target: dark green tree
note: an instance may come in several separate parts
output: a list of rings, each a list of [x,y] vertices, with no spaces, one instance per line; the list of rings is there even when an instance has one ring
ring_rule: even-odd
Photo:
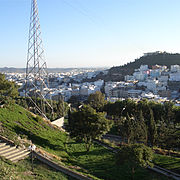
[[[130,117],[128,113],[127,113],[126,117],[122,117],[119,121],[118,119],[117,126],[117,127],[119,135],[123,137],[124,138],[124,142],[126,138],[127,139],[127,143],[129,144],[134,141],[135,135],[135,122],[134,117]]]
[[[129,115],[134,116],[135,116],[137,109],[137,105],[135,101],[131,99],[127,99],[123,101],[123,108],[125,109],[121,109],[124,111],[120,112],[122,115],[125,114],[129,113]]]
[[[173,124],[167,125],[163,120],[158,124],[157,128],[158,132],[157,130],[158,137],[156,141],[156,143],[159,147],[164,148],[169,150],[172,149],[176,149],[180,147],[180,132],[178,128],[174,127],[174,125]]]
[[[116,156],[116,163],[120,166],[127,164],[129,168],[131,175],[131,179],[134,179],[134,174],[136,170],[138,167],[142,167],[153,166],[152,161],[153,157],[153,153],[151,149],[143,144],[132,144],[134,145],[130,145],[121,147],[119,151]]]
[[[6,80],[5,75],[0,73],[0,104],[5,104],[6,106],[10,106],[9,105],[14,103],[14,98],[18,96],[18,86],[13,82],[9,82],[11,81]]]
[[[135,122],[134,117],[130,117],[129,114],[127,114],[125,123],[124,126],[125,124],[126,134],[128,144],[134,140],[135,136]]]
[[[78,108],[78,107],[80,104],[80,102],[78,96],[73,95],[73,97],[72,95],[68,101],[68,103],[72,104],[71,105],[71,107]]]
[[[105,99],[104,93],[103,95],[100,91],[96,91],[95,93],[89,95],[88,100],[89,105],[98,111],[101,111],[102,110],[104,106],[107,102]]]
[[[5,75],[0,73],[0,96],[12,97],[13,98],[17,96],[18,96],[18,86],[13,82],[11,82],[5,79]]]
[[[81,140],[85,142],[86,147],[87,151],[89,151],[92,144],[92,140],[98,138],[100,138],[102,135],[107,133],[110,129],[112,125],[111,121],[106,119],[105,117],[105,113],[100,112],[96,112],[96,110],[92,108],[92,107],[88,105],[84,105],[84,106],[77,111],[76,111],[69,113],[68,121],[68,125],[67,129],[69,132],[71,137],[75,138],[77,140]]]
[[[156,141],[157,135],[157,129],[156,124],[154,118],[152,109],[149,109],[150,113],[150,117],[149,121],[148,125],[149,123],[148,127],[148,131],[149,135],[148,134],[148,139],[152,146],[154,146]]]
[[[147,123],[147,122],[149,118],[149,103],[147,99],[142,99],[144,100],[139,101],[137,105],[138,113],[138,115],[141,110],[142,110],[142,111],[144,118],[145,122]]]
[[[148,136],[148,132],[146,123],[145,123],[142,111],[141,109],[140,112],[139,116],[136,121],[136,135],[137,139],[135,140],[139,141],[143,141],[146,145],[147,144]]]
[[[149,103],[149,107],[153,110],[154,119],[156,123],[159,123],[163,117],[165,113],[164,110],[164,105],[160,103],[158,103],[154,101],[150,101]]]
[[[61,97],[61,100],[60,98],[57,104],[57,113],[58,117],[65,117],[67,115],[69,108],[68,103],[64,102],[64,101]]]
[[[158,138],[157,139],[157,145],[162,148],[165,148],[167,143],[166,140],[167,142],[168,130],[167,126],[163,119],[160,120],[162,121],[160,121],[158,126],[157,129]]]
[[[165,102],[164,104],[164,108],[165,114],[164,112],[165,117],[164,117],[166,124],[174,123],[175,119],[175,115],[173,111],[174,102],[173,104],[173,102]]]
[[[180,106],[175,106],[174,105],[173,110],[175,117],[175,121],[176,125],[178,123],[180,123]]]

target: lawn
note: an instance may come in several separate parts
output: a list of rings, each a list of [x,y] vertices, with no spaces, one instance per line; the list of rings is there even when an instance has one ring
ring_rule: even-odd
[[[90,152],[86,152],[85,145],[82,143],[72,142],[74,141],[70,140],[71,142],[67,143],[67,153],[69,154],[70,158],[70,163],[76,165],[77,165],[83,168],[82,171],[83,173],[83,169],[89,170],[87,171],[91,174],[92,174],[101,179],[108,180],[117,180],[121,179],[126,180],[132,179],[132,177],[130,173],[129,172],[129,165],[117,166],[116,161],[116,157],[113,153],[99,145],[95,144],[92,146]],[[134,175],[134,180],[140,180],[138,179],[149,180],[164,180],[169,179],[165,177],[148,170],[143,168],[137,168]]]
[[[173,170],[171,171],[176,172],[180,174],[180,158],[170,157],[172,156],[168,156],[156,154],[154,156],[154,160],[153,160],[155,164],[166,169]]]

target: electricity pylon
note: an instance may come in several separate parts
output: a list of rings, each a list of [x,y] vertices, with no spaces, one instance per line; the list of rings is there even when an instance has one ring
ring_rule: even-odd
[[[37,0],[32,0],[31,5],[30,25],[29,30],[28,50],[27,57],[26,74],[25,95],[29,100],[30,98],[31,106],[33,105],[33,108],[35,108],[35,112],[37,112],[42,115],[46,118],[45,111],[45,105],[49,107],[51,110],[53,114],[53,109],[51,105],[52,104],[47,101],[47,98],[51,99],[50,97],[48,78],[47,66],[45,61],[43,45],[42,43],[40,25],[38,13]]]

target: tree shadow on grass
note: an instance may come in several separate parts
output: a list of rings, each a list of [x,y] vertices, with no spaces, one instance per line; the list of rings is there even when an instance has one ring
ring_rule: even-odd
[[[180,163],[179,161],[175,161],[177,162],[171,162],[163,163],[163,167],[167,169],[171,168],[170,169],[170,170],[176,172],[176,173],[180,173],[180,168],[175,166],[179,165],[177,164]],[[161,166],[161,165],[160,164],[160,166]]]
[[[50,149],[57,150],[65,150],[61,148],[60,147],[60,146],[53,144],[47,139],[41,137],[36,135],[37,134],[34,134],[30,131],[24,128],[17,126],[16,126],[13,128],[17,135],[18,134],[23,134],[27,136],[32,142],[33,143],[37,144],[43,147],[49,147]]]
[[[77,152],[72,152],[71,155],[73,156],[77,156],[75,157],[79,156],[88,155],[86,156],[96,155],[97,156],[101,155],[104,156],[102,155],[107,154],[107,151],[97,149],[95,150],[90,150],[88,153],[85,149],[85,151]]]
[[[65,144],[69,145],[74,144],[79,144],[76,142],[68,142]]]

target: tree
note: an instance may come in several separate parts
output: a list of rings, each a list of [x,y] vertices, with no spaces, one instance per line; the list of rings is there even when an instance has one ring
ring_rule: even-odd
[[[89,151],[92,144],[92,140],[98,138],[100,138],[102,135],[107,133],[110,129],[112,125],[111,121],[107,120],[105,117],[105,113],[100,112],[96,112],[92,107],[88,105],[84,105],[82,108],[77,111],[69,113],[68,121],[68,125],[67,129],[69,132],[71,137],[75,138],[77,140],[81,140],[85,142],[86,147],[87,151]]]
[[[168,132],[168,128],[166,124],[163,119],[162,117],[162,119],[159,123],[159,125],[157,129],[158,137],[157,142],[158,146],[162,148],[166,147],[167,141]]]
[[[5,79],[5,75],[0,73],[0,104],[6,104],[4,105],[8,106],[13,103],[14,103],[14,98],[18,96],[18,86],[13,82],[11,82]]]
[[[174,106],[173,109],[175,116],[175,123],[180,123],[180,107],[178,106]]]
[[[103,110],[103,111],[107,112],[107,115],[110,116],[115,119],[119,119],[121,118],[125,111],[124,112],[125,108],[125,104],[124,101],[117,101],[114,103],[108,102],[108,103],[104,105]]]
[[[148,130],[149,134],[149,138],[148,136],[149,142],[150,142],[152,146],[154,146],[157,136],[157,129],[156,124],[154,118],[152,109],[149,109],[150,113],[149,126],[148,128],[149,132]]]
[[[77,108],[80,104],[79,97],[74,95],[72,95],[68,101],[68,103],[70,103],[72,107],[73,107]]]
[[[134,118],[129,116],[129,114],[127,114],[126,120],[124,126],[125,124],[126,134],[128,145],[133,139],[134,141],[135,131],[135,125],[134,127],[135,123]]]
[[[132,116],[131,118],[127,112],[127,116],[124,118],[120,118],[122,119],[118,120],[117,125],[118,123],[117,128],[120,136],[124,137],[124,139],[127,138],[127,142],[128,144],[134,140],[135,134],[135,122],[133,117]]]
[[[149,103],[147,99],[142,99],[144,100],[139,101],[137,105],[137,107],[140,113],[141,109],[143,114],[143,115],[146,122],[149,118]]]
[[[180,132],[178,128],[175,128],[173,124],[169,125],[166,125],[166,123],[162,121],[163,122],[160,122],[158,129],[158,137],[157,142],[160,147],[165,148],[170,150],[171,149],[179,148],[180,142]]]
[[[147,126],[144,120],[143,114],[141,109],[140,112],[140,113],[138,118],[136,122],[137,123],[136,126],[136,130],[137,140],[143,141],[146,145],[147,144],[148,136]]]
[[[102,110],[103,107],[107,102],[105,99],[104,93],[103,95],[100,91],[96,91],[94,94],[90,94],[88,98],[88,101],[89,105],[98,111]]]
[[[143,144],[132,144],[134,145],[130,145],[121,147],[119,151],[116,156],[116,162],[118,165],[122,165],[127,164],[131,172],[132,179],[134,179],[134,174],[137,168],[140,166],[142,167],[153,166],[152,162],[151,164],[153,157],[153,153],[151,149]]]
[[[164,118],[166,123],[169,124],[170,124],[170,123],[175,121],[175,116],[173,111],[173,107],[174,103],[172,102],[166,102],[164,103],[165,117]]]
[[[123,113],[124,112],[124,114],[127,114],[128,111],[129,115],[134,116],[136,113],[137,105],[135,101],[131,99],[127,99],[123,101],[123,105],[124,103],[123,108],[125,108],[123,111],[123,112],[121,112],[122,115]]]
[[[13,82],[11,82],[5,79],[5,75],[0,73],[0,96],[13,97],[13,98],[17,96],[18,96],[18,86]]]
[[[58,117],[63,117],[67,115],[69,108],[68,104],[65,102],[64,101],[62,98],[60,99],[59,100],[57,104],[57,111]]]
[[[149,103],[149,107],[153,110],[154,119],[156,123],[160,123],[160,122],[164,115],[165,114],[164,109],[164,105],[160,103],[158,103],[154,101],[150,101]]]

